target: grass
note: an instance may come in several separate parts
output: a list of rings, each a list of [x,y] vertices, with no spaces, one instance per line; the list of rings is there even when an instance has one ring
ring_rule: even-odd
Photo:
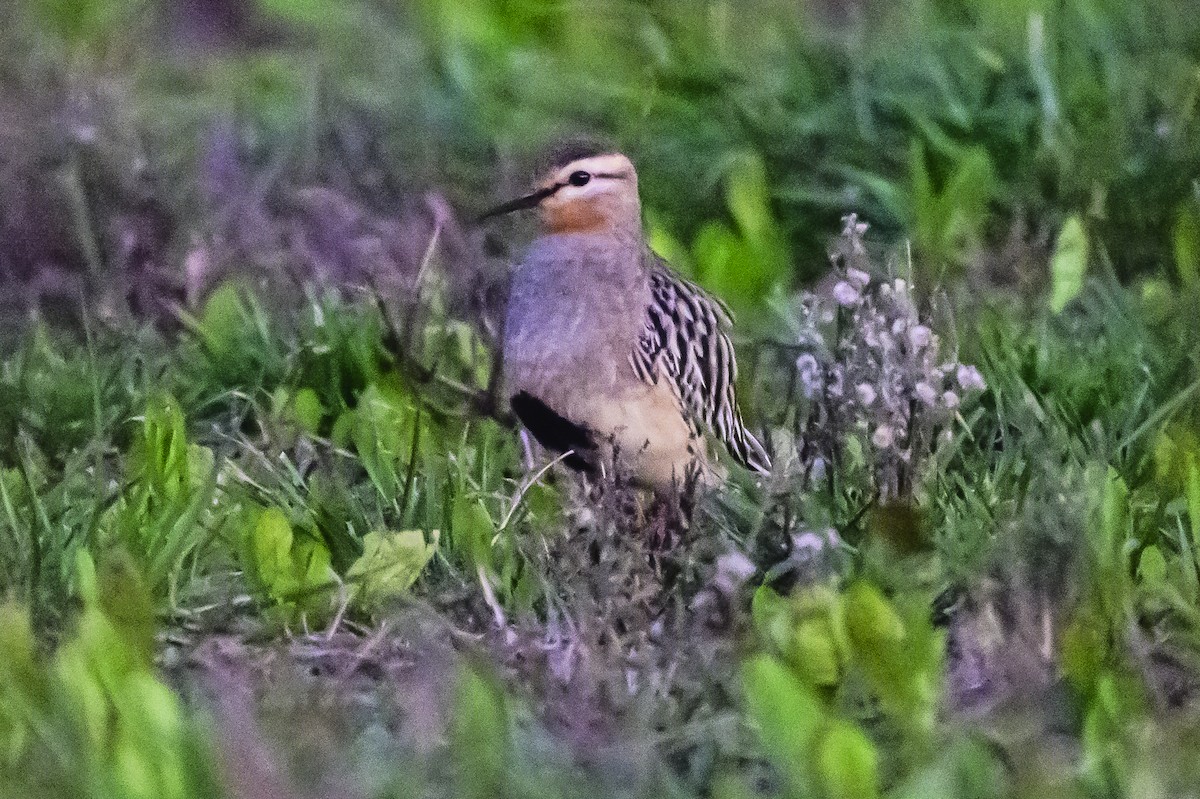
[[[167,4],[32,2],[14,5],[0,60],[2,230],[0,328],[0,794],[35,797],[510,796],[847,797],[1185,796],[1195,794],[1200,662],[1200,445],[1195,307],[1200,269],[1196,107],[1200,28],[1182,4],[915,2],[872,7],[690,4],[422,3],[403,9],[330,0],[215,5],[201,18]],[[737,310],[743,398],[777,454],[774,473],[759,481],[739,471],[717,492],[681,486],[677,512],[648,514],[620,468],[587,490],[523,441],[496,395],[505,262],[523,230],[481,231],[459,220],[521,186],[524,151],[570,127],[610,134],[636,155],[653,245]]]

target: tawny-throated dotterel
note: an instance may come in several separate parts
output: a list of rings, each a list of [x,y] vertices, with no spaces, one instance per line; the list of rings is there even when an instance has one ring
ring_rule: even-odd
[[[742,420],[736,397],[737,366],[730,337],[731,315],[721,303],[677,274],[648,246],[643,228],[636,170],[626,155],[586,141],[558,146],[537,176],[533,192],[489,211],[481,219],[535,207],[542,229],[513,273],[504,333],[504,381],[514,414],[542,445],[565,456],[566,465],[588,472],[597,471],[612,444],[638,481],[659,491],[679,482],[693,464],[711,476],[704,433],[712,433],[743,466],[764,473],[770,468],[768,453]]]

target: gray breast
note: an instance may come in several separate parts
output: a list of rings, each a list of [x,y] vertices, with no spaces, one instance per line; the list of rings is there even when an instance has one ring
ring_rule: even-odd
[[[505,365],[510,388],[540,389],[554,387],[566,391],[604,390],[632,374],[628,359],[642,325],[650,294],[646,273],[642,266],[640,242],[622,240],[606,234],[561,234],[542,237],[535,241],[514,273],[505,328]]]

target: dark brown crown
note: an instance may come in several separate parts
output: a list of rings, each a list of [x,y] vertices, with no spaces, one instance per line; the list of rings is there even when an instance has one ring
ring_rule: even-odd
[[[537,161],[536,176],[541,177],[559,169],[579,159],[618,152],[616,148],[609,142],[601,138],[589,136],[578,136],[558,142],[547,149]]]

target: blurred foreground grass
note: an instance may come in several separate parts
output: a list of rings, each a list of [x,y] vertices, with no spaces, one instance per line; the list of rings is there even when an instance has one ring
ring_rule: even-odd
[[[331,0],[170,2],[7,2],[0,62],[0,795],[29,797],[520,796],[1186,796],[1198,793],[1200,638],[1200,428],[1197,305],[1200,300],[1200,13],[1189,3],[1056,2],[754,3],[344,3]],[[637,157],[655,247],[742,312],[740,350],[749,405],[776,445],[779,468],[760,486],[740,476],[715,496],[682,496],[688,519],[666,520],[677,546],[652,558],[634,496],[618,475],[586,502],[567,478],[528,458],[493,395],[504,266],[494,242],[457,219],[523,186],[523,161],[537,143],[579,128],[611,135]],[[849,211],[872,222],[871,238],[837,230]],[[846,290],[802,295],[796,289],[827,274]]]

